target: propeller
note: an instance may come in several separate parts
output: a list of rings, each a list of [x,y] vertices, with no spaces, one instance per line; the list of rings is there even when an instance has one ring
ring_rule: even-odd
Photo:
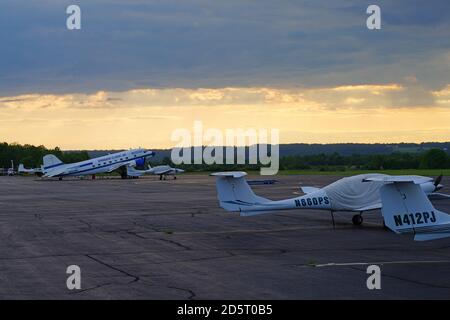
[[[443,176],[442,174],[440,175],[435,179],[434,183],[435,189],[434,191],[436,191],[440,190],[443,186],[440,184],[442,180]]]

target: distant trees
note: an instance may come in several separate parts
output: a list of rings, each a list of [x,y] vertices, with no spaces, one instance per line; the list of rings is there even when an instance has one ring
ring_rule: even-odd
[[[293,155],[285,156],[280,158],[280,169],[289,170],[304,170],[310,169],[324,171],[340,171],[350,169],[374,170],[393,169],[443,169],[450,168],[450,155],[441,149],[430,149],[424,152],[420,153],[395,152],[387,154],[364,154],[342,155],[336,152],[328,154],[324,153],[309,155]],[[66,163],[78,162],[89,159],[89,154],[85,151],[74,151],[66,152],[62,151],[57,147],[53,149],[48,149],[43,146],[38,146],[2,143],[0,143],[0,167],[9,168],[12,159],[17,167],[19,163],[23,163],[27,167],[39,167],[42,163],[43,156],[47,154],[53,154]],[[222,165],[218,164],[210,165],[192,165],[178,165],[176,166],[189,171],[210,171],[233,170],[258,170],[261,165],[251,165],[247,164],[239,165]],[[165,164],[174,165],[169,157],[164,157],[159,164]]]
[[[80,161],[90,159],[86,151],[72,152],[63,152],[58,147],[54,149],[48,149],[43,146],[35,146],[26,144],[24,145],[16,144],[0,143],[0,167],[10,168],[12,159],[17,167],[19,163],[23,163],[27,167],[39,167],[42,163],[43,156],[47,154],[53,154],[62,160],[62,161],[67,163]]]
[[[280,158],[280,170],[302,170],[337,171],[343,171],[348,169],[367,170],[402,169],[443,169],[450,168],[450,156],[440,149],[431,149],[422,153],[415,153],[395,152],[387,154],[356,154],[344,156],[337,153],[309,155],[293,155],[285,156]],[[189,171],[210,171],[233,170],[258,170],[261,165],[222,165],[218,164],[208,165],[204,164],[198,165],[182,165],[176,166]],[[169,157],[165,157],[159,163],[173,165]]]
[[[280,160],[280,169],[316,169],[324,171],[331,170],[360,169],[376,170],[391,169],[415,169],[419,168],[421,161],[421,154],[417,154],[394,152],[396,153],[386,154],[366,155],[356,154],[348,156],[342,156],[338,154],[322,154],[311,156],[294,156],[282,157]]]
[[[450,167],[450,159],[448,155],[442,150],[440,149],[430,149],[423,154],[422,157],[420,164],[420,167],[424,169],[437,169],[446,168]]]

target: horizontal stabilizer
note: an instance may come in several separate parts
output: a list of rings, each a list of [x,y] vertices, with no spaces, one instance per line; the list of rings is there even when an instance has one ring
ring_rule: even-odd
[[[66,172],[66,168],[65,166],[63,167],[59,167],[51,170],[47,172],[44,176],[45,177],[56,177],[62,175]]]

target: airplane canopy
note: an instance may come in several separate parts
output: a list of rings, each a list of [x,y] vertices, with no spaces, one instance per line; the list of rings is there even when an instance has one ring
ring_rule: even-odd
[[[357,211],[366,208],[377,208],[381,207],[380,196],[379,190],[385,183],[383,178],[389,176],[382,174],[363,174],[354,176],[343,178],[323,188],[330,200],[331,204],[333,210],[353,210]]]

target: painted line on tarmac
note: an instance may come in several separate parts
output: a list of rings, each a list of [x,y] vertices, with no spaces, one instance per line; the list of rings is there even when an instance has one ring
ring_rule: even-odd
[[[201,234],[215,234],[238,233],[259,233],[280,232],[284,231],[307,230],[333,230],[333,226],[311,226],[309,227],[291,227],[271,229],[237,229],[227,230],[209,231],[187,232],[174,232],[174,234],[178,235]],[[348,226],[344,226],[336,227],[336,229],[349,229],[354,227],[350,225]]]
[[[317,264],[313,264],[310,266],[317,267],[324,267],[345,266],[359,266],[372,265],[399,264],[450,264],[450,260],[407,260],[403,261],[394,261],[362,262],[338,263],[333,263]]]

